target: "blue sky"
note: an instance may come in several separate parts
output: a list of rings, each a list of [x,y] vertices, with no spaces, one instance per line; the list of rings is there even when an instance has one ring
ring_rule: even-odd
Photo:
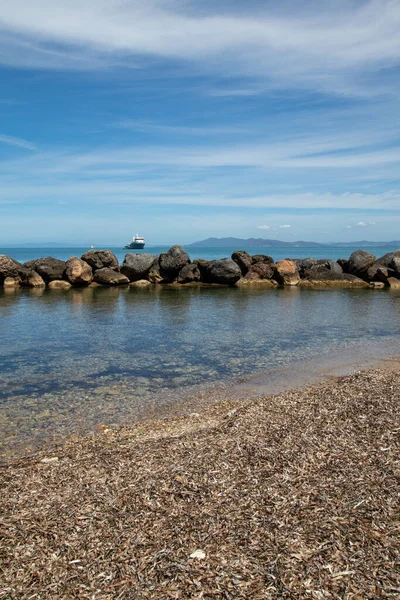
[[[400,239],[400,0],[273,1],[254,1],[128,0],[0,0],[0,244],[61,240],[69,243],[120,244],[139,232],[150,243],[185,243],[211,236],[265,237],[288,240],[343,241],[366,239],[383,240]]]

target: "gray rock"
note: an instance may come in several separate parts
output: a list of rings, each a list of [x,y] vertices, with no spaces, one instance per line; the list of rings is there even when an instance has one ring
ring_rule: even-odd
[[[368,277],[367,272],[369,268],[373,265],[376,260],[376,257],[370,253],[363,250],[355,250],[351,255],[348,262],[348,271],[349,273],[358,277],[364,279]]]
[[[65,276],[68,282],[75,286],[86,286],[90,284],[92,280],[93,274],[91,266],[86,262],[76,257],[71,257],[66,263]]]
[[[166,278],[172,280],[177,277],[178,274],[185,265],[190,263],[190,257],[182,247],[178,245],[173,245],[167,252],[160,254],[159,259],[159,264],[161,276]]]
[[[30,270],[34,270],[41,276],[43,280],[47,283],[58,280],[62,280],[64,276],[66,267],[66,263],[64,261],[51,257],[45,257],[24,263],[24,267]]]
[[[197,264],[193,263],[184,266],[181,270],[178,275],[177,281],[182,284],[194,282],[199,282],[201,278],[200,270]]]
[[[99,284],[111,286],[117,285],[130,284],[129,279],[123,274],[110,268],[105,267],[107,268],[97,269],[94,274],[94,281]]]
[[[395,271],[396,275],[396,276],[400,276],[400,250],[396,250],[398,251],[394,252],[390,263],[390,267]]]
[[[294,261],[296,265],[300,275],[300,277],[304,277],[304,274],[307,269],[309,269],[315,265],[319,263],[318,262],[317,260],[311,257],[307,257],[309,258],[299,259],[295,259]]]
[[[238,250],[233,253],[231,257],[234,262],[236,262],[241,270],[242,276],[246,275],[249,270],[249,269],[252,264],[252,258],[246,251],[242,250]]]
[[[202,278],[205,282],[210,283],[226,284],[231,285],[236,283],[241,277],[241,271],[237,263],[230,258],[225,258],[223,259],[210,261],[207,266],[203,265],[200,269],[202,272]]]
[[[366,279],[369,281],[380,281],[379,277],[378,270],[382,268],[386,269],[391,267],[391,265],[394,254],[393,252],[386,254],[375,261],[372,266],[368,268],[366,275]]]
[[[141,280],[146,279],[153,265],[154,261],[154,256],[151,254],[127,253],[125,257],[124,261],[120,269],[121,273],[127,276],[130,281],[133,282]]]
[[[320,263],[314,265],[307,269],[303,270],[303,278],[310,280],[339,280],[343,278],[342,276],[344,276],[342,268],[339,264],[331,260],[327,260]]]
[[[82,255],[81,259],[90,265],[93,271],[104,268],[109,268],[114,270],[118,270],[119,265],[117,257],[109,250],[105,249],[103,250],[90,250]]]

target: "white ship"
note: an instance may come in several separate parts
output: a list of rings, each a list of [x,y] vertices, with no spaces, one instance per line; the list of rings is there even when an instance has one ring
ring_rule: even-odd
[[[136,234],[132,241],[125,246],[123,247],[126,249],[143,249],[145,245],[145,241],[144,238]]]

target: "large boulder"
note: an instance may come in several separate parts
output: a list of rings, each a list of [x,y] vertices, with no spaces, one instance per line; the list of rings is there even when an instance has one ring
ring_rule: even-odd
[[[118,260],[116,256],[109,250],[106,249],[102,250],[90,250],[82,255],[81,259],[90,265],[93,271],[104,268],[109,268],[114,270],[118,270],[119,266]]]
[[[189,283],[195,282],[199,282],[201,278],[199,266],[195,263],[191,263],[184,266],[179,273],[177,279],[178,283],[184,284]]]
[[[159,255],[158,255],[154,257],[153,263],[150,269],[147,277],[150,282],[153,283],[165,283],[169,281],[169,279],[164,279],[160,271],[159,259]]]
[[[94,282],[104,285],[110,286],[128,284],[130,283],[128,278],[123,274],[110,268],[105,267],[101,269],[97,269],[94,274]]]
[[[277,262],[274,266],[274,279],[282,285],[287,286],[295,286],[299,284],[300,278],[296,263],[291,260],[282,260]]]
[[[400,290],[400,279],[392,277],[391,276],[388,280],[388,284],[391,289],[396,290]]]
[[[252,258],[249,253],[243,250],[238,250],[233,253],[231,257],[233,261],[237,263],[240,269],[243,276],[246,275],[249,270],[249,269],[252,264]]]
[[[172,280],[176,278],[178,274],[185,265],[190,263],[190,258],[186,251],[179,245],[173,245],[167,252],[160,254],[158,262],[159,262],[160,272],[162,277],[167,279]]]
[[[365,278],[369,281],[380,281],[380,276],[378,272],[381,269],[386,269],[390,268],[394,254],[392,251],[379,258],[373,263],[373,265],[368,268]]]
[[[374,263],[376,261],[376,257],[372,254],[363,250],[356,250],[350,255],[348,263],[348,272],[362,279],[368,279],[368,270]]]
[[[72,287],[70,282],[63,280],[53,280],[48,283],[48,288],[54,290],[68,290]]]
[[[394,252],[391,260],[390,267],[395,271],[396,275],[400,277],[400,250],[396,250],[398,251]]]
[[[153,265],[154,261],[154,256],[151,254],[127,253],[125,257],[124,261],[120,269],[121,273],[127,276],[130,281],[133,282],[141,280],[146,279]]]
[[[256,255],[252,255],[252,264],[259,263],[272,264],[274,263],[274,259],[270,256],[266,255],[258,254]]]
[[[20,278],[18,277],[6,277],[3,282],[3,285],[5,289],[14,289],[19,287],[20,285]]]
[[[295,259],[294,261],[296,265],[299,272],[300,278],[304,277],[304,274],[306,270],[318,264],[317,260],[311,257],[307,257],[309,258],[299,259]]]
[[[33,270],[37,272],[42,278],[46,283],[56,280],[62,280],[64,276],[66,267],[66,262],[52,257],[44,257],[46,258],[41,258],[24,263],[24,267],[29,270]]]
[[[337,263],[331,260],[327,260],[318,263],[304,270],[303,275],[304,279],[319,280],[338,280],[343,279],[344,275],[342,267]]]
[[[268,263],[262,262],[258,262],[251,265],[244,278],[245,279],[251,281],[259,281],[272,280],[274,273],[274,269],[272,265]]]
[[[46,285],[42,277],[35,271],[24,268],[20,270],[20,277],[21,281],[20,285],[24,287],[35,288],[42,288]]]
[[[233,285],[241,278],[242,274],[238,264],[230,258],[225,258],[223,259],[209,261],[208,265],[200,268],[202,272],[202,278],[205,282],[210,283]]]
[[[339,258],[337,261],[337,262],[342,269],[344,273],[348,273],[348,263],[349,263],[348,259]]]
[[[363,280],[353,275],[341,272],[334,269],[330,269],[324,265],[314,265],[304,272],[304,279],[309,282],[314,283],[319,283],[332,286],[336,285],[340,287],[366,287],[368,284]]]
[[[9,257],[4,255],[0,255],[0,283],[3,283],[5,279],[9,277],[12,278],[18,278],[19,276],[20,270],[22,266],[20,263]]]
[[[69,283],[75,286],[85,286],[90,284],[92,280],[93,274],[91,266],[86,262],[79,258],[74,256],[69,259],[66,263],[65,276]]]
[[[394,270],[384,266],[380,266],[382,267],[378,267],[374,273],[374,278],[370,281],[375,282],[381,282],[387,285],[388,285],[388,282],[389,278],[396,277],[396,274]],[[370,270],[367,271],[370,272]]]

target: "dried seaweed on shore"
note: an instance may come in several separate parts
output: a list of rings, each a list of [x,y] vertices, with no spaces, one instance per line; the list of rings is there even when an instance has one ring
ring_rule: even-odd
[[[101,436],[69,442],[54,455],[9,464],[2,472],[0,597],[11,599],[201,599],[357,599],[400,598],[400,523],[399,504],[400,373],[374,369],[299,391],[261,399],[231,411],[210,408],[207,415],[112,432],[105,429]]]

